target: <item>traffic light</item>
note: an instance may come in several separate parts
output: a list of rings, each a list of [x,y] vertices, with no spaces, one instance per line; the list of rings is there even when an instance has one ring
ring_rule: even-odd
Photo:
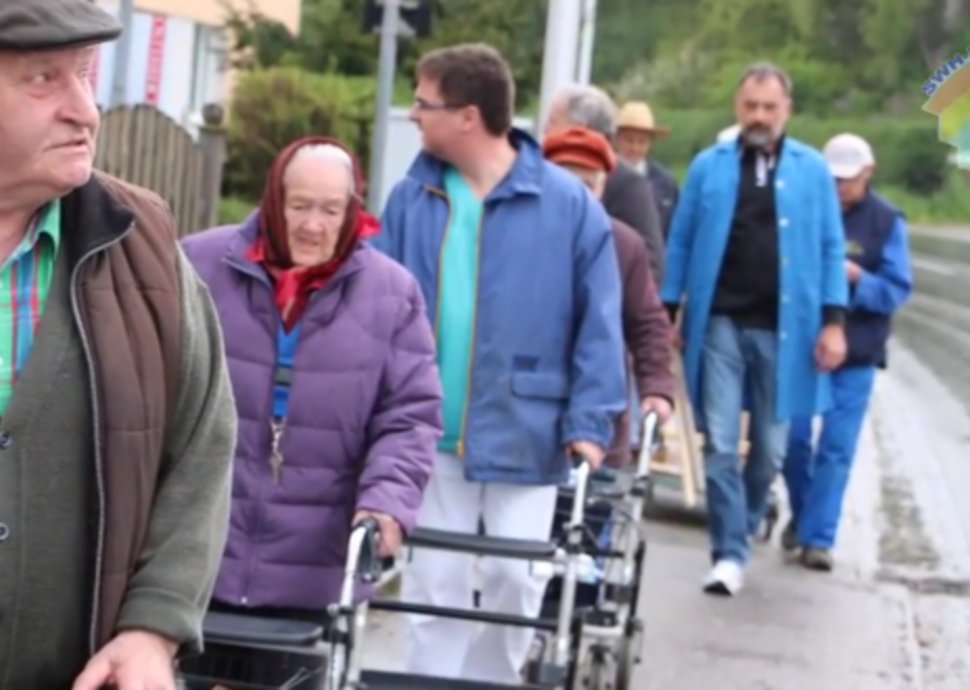
[[[400,0],[400,35],[405,36],[427,37],[431,35],[432,21],[432,10],[430,0]],[[368,32],[375,32],[380,30],[383,17],[383,0],[366,0],[363,21],[363,31]]]

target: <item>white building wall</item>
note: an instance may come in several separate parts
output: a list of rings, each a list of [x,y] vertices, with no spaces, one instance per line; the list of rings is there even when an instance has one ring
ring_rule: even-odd
[[[226,59],[220,28],[179,17],[156,14],[135,10],[133,18],[125,98],[126,105],[153,102],[156,106],[179,123],[191,128],[201,123],[201,108],[207,102],[223,102]],[[117,43],[105,43],[100,49],[94,84],[97,102],[106,109],[111,101]],[[105,10],[117,15],[118,5],[104,2]]]

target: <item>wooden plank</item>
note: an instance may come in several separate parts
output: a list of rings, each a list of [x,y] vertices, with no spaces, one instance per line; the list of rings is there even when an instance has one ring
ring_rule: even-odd
[[[148,120],[148,111],[143,105],[137,105],[134,111],[134,129],[132,143],[132,169],[130,181],[138,186],[146,186],[150,163],[152,135],[151,124]]]
[[[200,203],[199,189],[201,185],[202,162],[197,150],[193,147],[185,150],[184,166],[187,172],[186,177],[187,184],[184,190],[182,201],[183,211],[179,229],[180,237],[200,229]]]
[[[152,109],[146,111],[145,119],[149,122],[150,136],[145,142],[147,153],[147,160],[144,169],[144,179],[143,186],[159,194],[159,168],[163,165],[159,154],[161,150],[160,143],[164,133],[163,128],[164,124],[159,116],[159,111]]]
[[[189,168],[194,147],[189,134],[180,128],[172,152],[172,169],[174,174],[173,211],[179,220],[180,233],[184,233],[187,226],[191,221],[191,198],[195,191],[191,188],[182,184],[184,180],[189,174]]]
[[[651,465],[651,472],[679,478],[683,503],[688,508],[694,508],[699,502],[703,484],[702,456],[699,436],[696,432],[696,425],[685,382],[680,353],[674,353],[675,413],[673,417],[663,428],[663,448],[657,455]]]
[[[165,129],[166,133],[165,142],[164,158],[165,164],[163,189],[165,198],[176,219],[181,211],[182,195],[179,183],[179,178],[182,173],[181,154],[184,144],[185,132],[173,121],[169,120]]]
[[[131,161],[134,136],[134,113],[130,107],[125,107],[118,114],[112,134],[116,141],[117,148],[114,153],[114,169],[113,174],[122,179],[131,180]]]
[[[181,183],[178,198],[177,216],[179,235],[183,236],[190,228],[193,221],[193,215],[192,201],[195,183],[191,166],[192,161],[191,150],[181,147],[178,152],[178,165],[181,172]]]

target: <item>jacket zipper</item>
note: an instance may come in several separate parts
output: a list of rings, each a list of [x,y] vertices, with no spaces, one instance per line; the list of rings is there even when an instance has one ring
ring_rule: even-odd
[[[479,282],[481,267],[481,254],[482,232],[485,212],[483,203],[482,213],[479,220],[478,231],[476,239],[476,260],[477,266],[475,280],[475,298],[473,302],[471,348],[467,376],[466,393],[463,403],[459,437],[456,443],[456,455],[463,458],[466,452],[465,439],[473,378],[476,347]],[[451,203],[445,191],[427,184],[426,189],[431,193],[443,198],[448,206],[449,211],[444,234],[439,251],[438,266],[437,299],[434,329],[436,343],[440,337],[441,295],[444,250],[451,222],[452,212]]]
[[[245,579],[239,601],[242,606],[249,606],[249,593],[255,561],[255,548],[249,550],[249,556],[247,560]],[[257,504],[254,532],[252,537],[254,544],[259,544],[264,518],[264,497],[265,485],[261,483]],[[265,285],[272,290],[271,284],[263,272],[252,267],[248,264],[230,260],[229,265]],[[275,423],[271,421],[271,432],[274,436],[270,450],[280,450],[285,432],[285,420],[277,431]],[[331,283],[321,291],[317,291],[311,296],[309,304],[312,304],[330,289],[335,289],[339,284]],[[279,316],[274,320],[274,333],[278,333],[282,322]],[[279,481],[274,481],[274,485],[281,481],[283,464],[281,455],[280,463],[277,469]],[[272,392],[269,406],[272,408]]]
[[[122,234],[109,241],[89,249],[79,260],[72,271],[71,284],[71,303],[89,373],[92,408],[95,474],[98,499],[98,522],[94,582],[89,633],[89,649],[93,656],[98,650],[98,630],[106,523],[106,503],[100,421],[100,398],[95,367],[86,323],[81,313],[78,281],[82,267],[92,257],[121,242],[132,230],[134,226],[133,221]]]
[[[476,242],[476,266],[474,299],[472,305],[472,328],[470,342],[470,354],[467,374],[466,393],[462,411],[462,417],[459,436],[456,446],[457,456],[465,457],[465,440],[467,429],[468,413],[470,406],[470,401],[474,379],[474,366],[477,347],[477,323],[480,282],[483,226],[485,213],[485,207],[483,203],[479,221]]]

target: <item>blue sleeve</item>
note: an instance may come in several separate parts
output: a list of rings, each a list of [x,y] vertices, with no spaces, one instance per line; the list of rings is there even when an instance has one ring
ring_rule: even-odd
[[[605,450],[609,448],[613,433],[614,418],[626,408],[625,361],[621,314],[622,291],[614,239],[608,217],[600,204],[584,188],[574,252],[574,277],[576,312],[575,340],[572,350],[572,370],[569,406],[562,422],[562,435],[564,442],[585,441],[594,443]]]
[[[835,181],[825,165],[824,161],[820,161],[820,173],[822,188],[821,194],[822,242],[822,292],[821,307],[848,307],[849,289],[845,268],[845,235],[838,195]]]
[[[400,182],[392,190],[385,204],[380,220],[381,231],[370,239],[370,244],[378,250],[399,262],[402,260],[401,240],[405,206],[402,197],[405,191]]]
[[[704,175],[703,160],[698,156],[690,165],[683,188],[676,204],[667,241],[665,268],[661,291],[661,299],[664,304],[678,304],[684,291],[688,267],[696,229],[697,205],[700,201],[702,184]]]
[[[879,265],[874,272],[863,272],[856,285],[851,307],[887,315],[892,314],[908,299],[912,289],[912,276],[905,220],[900,216],[896,220],[884,247]]]

